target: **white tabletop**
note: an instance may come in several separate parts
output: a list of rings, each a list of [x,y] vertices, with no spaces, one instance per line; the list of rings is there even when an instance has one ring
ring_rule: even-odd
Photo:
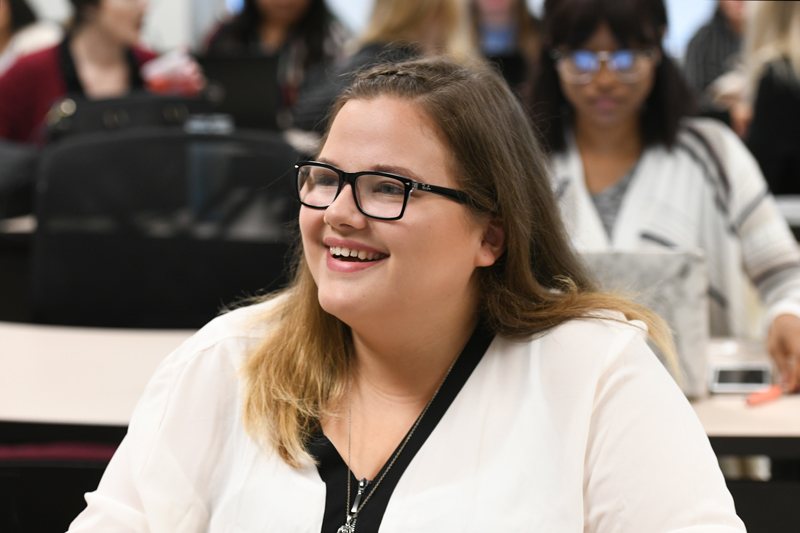
[[[173,350],[194,332],[189,330],[135,330],[46,326],[0,322],[0,421],[14,421],[73,424],[127,425],[136,403],[158,364]],[[753,407],[746,405],[744,395],[719,395],[692,403],[709,437],[800,437],[800,395],[785,396],[775,401]]]
[[[158,364],[173,350],[194,332],[189,330],[135,330],[46,326],[0,322],[0,420],[51,423],[113,425],[127,425],[136,403]]]

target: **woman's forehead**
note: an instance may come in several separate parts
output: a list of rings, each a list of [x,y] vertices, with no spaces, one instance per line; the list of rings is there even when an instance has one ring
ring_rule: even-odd
[[[344,104],[334,119],[318,156],[343,170],[352,172],[387,167],[406,168],[421,178],[430,179],[434,175],[449,174],[450,150],[443,141],[433,122],[419,106],[410,101],[392,97],[380,97],[372,99],[353,99]]]

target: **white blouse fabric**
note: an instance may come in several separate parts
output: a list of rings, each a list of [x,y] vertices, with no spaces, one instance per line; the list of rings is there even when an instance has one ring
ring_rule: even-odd
[[[381,533],[502,531],[506,532],[731,533],[744,531],[704,431],[686,399],[646,343],[642,324],[590,319],[569,322],[527,343],[496,337],[479,364],[402,477],[389,501],[380,529]],[[258,343],[265,324],[258,320],[267,304],[260,304],[218,317],[163,361],[136,408],[126,437],[109,465],[96,492],[87,494],[88,507],[71,525],[70,532],[138,532],[169,533],[320,532],[327,490],[314,465],[292,470],[275,454],[262,450],[243,429],[238,371],[246,352]]]
[[[647,148],[637,163],[632,180],[622,201],[611,238],[607,233],[586,187],[582,160],[570,134],[567,150],[553,156],[551,173],[565,223],[573,246],[579,251],[595,251],[679,248],[705,253],[709,273],[710,329],[713,336],[747,337],[752,335],[748,310],[747,283],[755,286],[766,309],[765,326],[781,313],[800,315],[800,250],[785,220],[780,213],[755,160],[734,133],[720,122],[709,119],[685,119],[671,151],[662,145]]]

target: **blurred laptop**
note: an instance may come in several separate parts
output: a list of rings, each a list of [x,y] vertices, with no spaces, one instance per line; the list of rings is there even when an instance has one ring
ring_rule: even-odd
[[[232,115],[236,128],[250,128],[278,130],[277,117],[281,100],[280,90],[277,79],[278,61],[277,56],[247,55],[239,56],[208,56],[199,58],[198,61],[209,84],[207,91],[209,97],[216,105],[215,112]]]
[[[620,291],[657,313],[667,322],[673,332],[684,394],[692,398],[705,396],[708,391],[708,367],[707,346],[709,331],[708,275],[704,256],[697,251],[663,251],[589,252],[580,254],[589,270],[603,289]],[[659,358],[664,362],[663,354],[651,343]]]

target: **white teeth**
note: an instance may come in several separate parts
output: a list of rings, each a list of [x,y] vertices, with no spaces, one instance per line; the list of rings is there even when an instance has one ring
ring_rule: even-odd
[[[354,250],[343,247],[334,247],[329,248],[331,255],[343,257],[351,257],[369,261],[382,259],[387,256],[385,254]]]

